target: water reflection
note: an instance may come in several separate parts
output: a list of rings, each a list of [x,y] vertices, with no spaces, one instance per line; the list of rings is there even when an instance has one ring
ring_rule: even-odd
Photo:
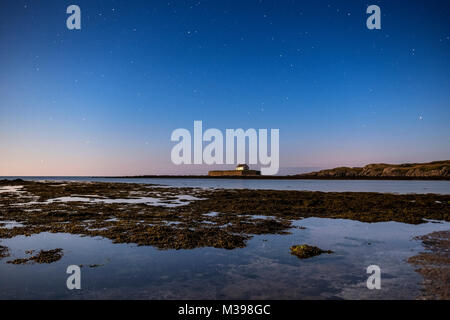
[[[306,229],[293,228],[291,235],[259,235],[250,240],[246,248],[230,250],[203,248],[188,250],[160,250],[150,247],[113,243],[106,239],[63,234],[42,233],[28,237],[21,236],[1,240],[0,244],[10,248],[11,256],[0,261],[0,298],[7,299],[19,298],[60,299],[84,298],[93,299],[105,298],[130,299],[338,299],[415,299],[420,293],[422,278],[405,260],[423,249],[421,243],[411,238],[439,230],[449,230],[450,223],[429,223],[418,225],[389,222],[368,224],[349,220],[309,218],[293,223]],[[5,262],[10,259],[23,258],[26,250],[48,250],[63,247],[64,255],[60,261],[46,265],[12,265]],[[306,243],[328,250],[334,250],[334,254],[320,256],[305,260],[300,260],[289,253],[290,245]],[[82,291],[69,291],[66,287],[66,267],[72,264],[82,265]],[[366,269],[371,264],[380,265],[382,273],[382,289],[373,291],[366,288],[365,282],[367,278]]]
[[[172,178],[106,178],[84,177],[0,177],[0,179],[12,179],[19,178],[26,180],[77,181],[112,182],[156,184],[177,187],[219,188],[234,189],[257,189],[313,191],[332,192],[372,192],[395,193],[403,194],[410,193],[427,193],[450,194],[450,181],[390,180],[257,180],[235,179],[209,179],[184,178],[180,179]]]

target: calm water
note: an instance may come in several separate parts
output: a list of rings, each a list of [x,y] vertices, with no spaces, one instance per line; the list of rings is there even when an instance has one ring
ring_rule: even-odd
[[[415,299],[420,293],[422,277],[406,262],[407,258],[423,250],[421,243],[411,237],[449,228],[450,223],[428,223],[420,225],[409,225],[392,222],[370,224],[346,220],[308,218],[294,223],[307,229],[293,229],[290,235],[267,235],[257,236],[250,240],[246,248],[231,250],[204,248],[189,250],[158,250],[154,248],[123,244],[114,244],[105,239],[62,234],[43,233],[29,237],[20,236],[16,238],[1,240],[1,244],[10,248],[13,258],[25,257],[24,250],[64,248],[65,256],[59,261],[49,265],[11,265],[4,262],[10,258],[0,260],[0,299],[32,298],[45,299],[51,298],[62,299],[86,298],[91,299],[107,298],[120,299],[341,299]],[[325,254],[308,260],[301,260],[289,254],[289,246],[301,243],[306,243],[335,251],[330,255]],[[82,264],[81,290],[69,291],[66,287],[66,267],[73,264]],[[367,279],[366,269],[371,263],[381,267],[381,290],[368,290],[365,284]],[[89,264],[97,264],[102,266],[90,269]]]
[[[199,187],[203,188],[252,189],[293,190],[301,190],[331,192],[344,192],[348,191],[359,192],[372,192],[395,193],[405,194],[406,193],[427,193],[450,194],[450,181],[410,181],[406,180],[402,181],[398,180],[249,180],[227,179],[188,179],[152,178],[148,179],[104,178],[78,177],[0,177],[0,179],[8,179],[21,178],[25,180],[59,180],[82,181],[118,182],[159,184],[176,187]]]

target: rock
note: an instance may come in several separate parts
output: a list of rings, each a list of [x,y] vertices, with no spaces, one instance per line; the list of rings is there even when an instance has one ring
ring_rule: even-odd
[[[307,244],[303,244],[301,245],[295,245],[290,247],[291,253],[291,254],[296,256],[301,259],[304,259],[316,256],[325,253],[330,254],[334,252],[330,250],[323,250],[317,247],[308,245]]]

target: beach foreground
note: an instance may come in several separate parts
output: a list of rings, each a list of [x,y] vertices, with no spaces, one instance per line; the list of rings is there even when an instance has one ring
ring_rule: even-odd
[[[135,251],[139,247],[152,247],[150,257],[160,251],[189,270],[192,266],[187,266],[177,258],[190,260],[198,254],[209,253],[201,259],[204,263],[196,272],[184,270],[191,276],[209,274],[207,279],[200,277],[197,282],[184,283],[183,296],[174,295],[163,275],[157,282],[153,279],[147,283],[153,290],[151,294],[131,281],[123,291],[115,287],[101,294],[97,290],[85,291],[85,298],[203,298],[193,287],[201,284],[228,283],[231,287],[224,291],[215,288],[203,291],[208,298],[358,298],[365,294],[374,299],[395,298],[448,298],[449,286],[448,241],[450,213],[450,195],[424,194],[410,194],[402,195],[361,192],[325,192],[180,188],[144,184],[91,182],[43,182],[16,180],[2,180],[0,185],[0,263],[3,275],[22,274],[25,269],[43,265],[48,267],[40,270],[45,273],[63,261],[80,255],[76,248],[70,249],[63,247],[96,239],[109,242],[108,247],[117,246],[106,260],[124,260],[115,254],[116,250]],[[409,286],[376,293],[364,288],[365,267],[374,263],[392,265],[387,282],[397,283],[409,281]],[[304,260],[289,254],[289,247],[307,241],[331,253]],[[220,270],[232,278],[240,274],[239,268],[257,262],[268,264],[266,269],[245,271],[245,280],[218,280],[209,273],[213,270]],[[294,277],[298,267],[305,272],[297,281],[309,281],[308,288],[294,289],[286,273]],[[425,249],[420,242],[425,238],[411,239],[439,230],[440,239],[447,237],[447,242],[426,242]],[[4,298],[27,297],[11,279],[11,289],[3,292]],[[93,263],[73,262],[91,268],[103,267],[107,263],[95,261],[96,254],[92,253],[88,260]],[[434,264],[428,254],[422,259],[425,250],[440,253],[439,264]],[[68,292],[52,289],[50,297],[69,298]],[[145,278],[139,267],[141,261],[135,265],[121,266],[122,273],[129,269],[134,269]],[[274,286],[273,296],[268,292],[261,292],[259,285],[264,284]],[[367,260],[367,266],[360,265],[360,274],[348,267]],[[253,285],[235,287],[241,281],[252,281]],[[47,293],[33,293],[32,297],[48,298]],[[157,273],[161,266],[156,264],[150,273]],[[335,284],[350,281],[356,282],[351,285]],[[124,249],[123,244],[132,245],[134,249]],[[439,277],[430,279],[428,275],[437,273]],[[414,272],[416,265],[427,265]],[[444,244],[445,251],[434,249]],[[226,266],[233,259],[233,267]],[[425,287],[420,273],[425,276]]]

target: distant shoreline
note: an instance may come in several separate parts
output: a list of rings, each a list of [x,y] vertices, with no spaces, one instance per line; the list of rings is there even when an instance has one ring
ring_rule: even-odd
[[[90,178],[113,179],[153,179],[157,178],[162,179],[227,179],[250,180],[393,180],[426,181],[450,181],[450,160],[443,160],[424,163],[386,164],[370,164],[363,167],[340,167],[301,174],[285,175],[259,175],[255,174],[243,175],[226,174],[222,175],[194,175],[148,175],[104,176],[0,176],[0,179],[5,178],[12,179],[10,178],[63,177],[77,177]],[[237,172],[233,170],[218,171],[216,172],[232,173]],[[260,172],[247,169],[247,172]]]
[[[154,178],[173,179],[223,179],[246,180],[412,180],[425,181],[450,181],[450,177],[446,176],[440,177],[436,176],[428,177],[419,177],[397,176],[388,177],[384,176],[380,177],[369,177],[365,176],[347,177],[326,177],[303,175],[299,176],[295,175],[281,176],[219,176],[197,175],[140,175],[136,176],[92,176],[88,178],[117,179],[150,179]]]
[[[225,179],[278,180],[423,180],[450,181],[450,160],[444,160],[425,163],[385,164],[370,164],[363,167],[340,167],[302,174],[275,176],[266,176],[257,174],[241,175],[233,175],[234,171],[212,171],[207,175],[151,175],[111,177],[114,178],[163,178],[186,179],[192,178],[199,179]],[[212,172],[223,173],[223,175],[211,175]]]

